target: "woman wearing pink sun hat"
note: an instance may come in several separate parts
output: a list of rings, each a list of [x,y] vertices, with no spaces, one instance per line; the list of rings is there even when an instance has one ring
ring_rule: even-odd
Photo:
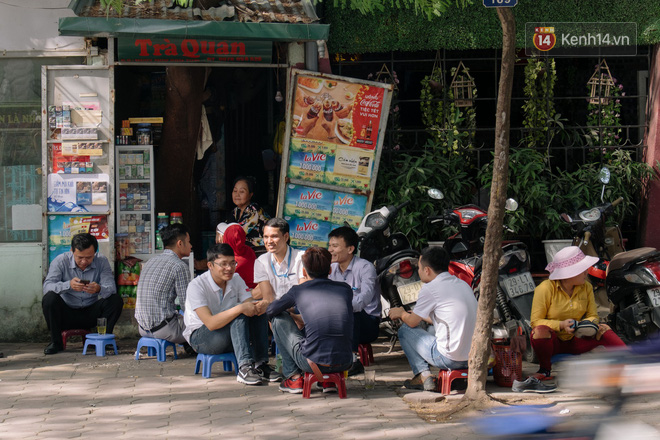
[[[587,352],[598,346],[613,347],[625,347],[623,341],[605,324],[600,324],[592,286],[587,280],[587,270],[598,261],[598,257],[586,256],[577,246],[569,246],[558,251],[551,262],[546,268],[550,273],[549,280],[544,281],[535,289],[531,314],[532,337],[531,344],[539,360],[540,368],[535,377],[542,379],[551,378],[551,356],[561,353],[578,354]]]

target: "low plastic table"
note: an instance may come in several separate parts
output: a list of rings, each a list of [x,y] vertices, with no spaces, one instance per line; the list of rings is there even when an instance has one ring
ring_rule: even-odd
[[[117,355],[118,353],[114,334],[105,334],[101,335],[97,333],[91,333],[86,335],[85,345],[82,354],[86,355],[87,349],[89,345],[94,345],[96,350],[96,355],[101,357],[105,356],[106,348],[104,348],[108,345],[112,345],[114,349],[114,354]]]

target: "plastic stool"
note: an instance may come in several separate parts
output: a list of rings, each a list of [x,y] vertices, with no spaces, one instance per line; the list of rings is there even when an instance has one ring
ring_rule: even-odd
[[[347,397],[347,394],[345,382],[344,371],[339,373],[324,373],[323,376],[324,382],[332,382],[337,386],[338,392],[339,397],[342,399]],[[303,398],[310,398],[311,392],[311,388],[313,383],[318,381],[316,375],[312,373],[305,372],[304,377]]]
[[[65,330],[61,332],[63,350],[66,350],[67,339],[74,336],[82,336],[83,343],[85,342],[86,336],[86,335],[90,333],[90,331],[89,330],[81,329],[68,329],[70,330]]]
[[[459,369],[455,370],[440,370],[438,377],[438,386],[442,395],[449,395],[451,391],[451,384],[453,380],[458,379],[467,379],[468,375],[468,369]]]
[[[358,344],[358,352],[361,363],[366,367],[374,363],[374,359],[372,345],[369,343],[365,344]]]
[[[195,374],[199,374],[200,362],[202,365],[202,376],[205,378],[211,378],[211,372],[212,364],[219,361],[223,361],[223,365],[224,371],[232,371],[232,364],[234,364],[236,376],[238,373],[238,366],[236,356],[233,352],[213,355],[209,354],[198,354],[195,367]]]
[[[164,339],[142,337],[138,342],[136,351],[135,356],[135,360],[139,360],[140,351],[142,347],[148,347],[147,352],[148,356],[156,356],[159,362],[166,362],[166,350],[169,345],[173,348],[174,359],[178,359],[176,345],[173,343]]]
[[[82,355],[86,355],[87,349],[89,345],[94,345],[96,350],[96,356],[102,357],[105,356],[106,349],[105,348],[108,344],[113,346],[115,355],[117,355],[117,348],[114,334],[107,334],[101,335],[97,333],[89,333],[86,338]]]

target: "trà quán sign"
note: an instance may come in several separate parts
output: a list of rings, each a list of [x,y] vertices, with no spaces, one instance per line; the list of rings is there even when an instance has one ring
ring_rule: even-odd
[[[178,39],[164,38],[150,38],[124,39],[120,38],[118,44],[119,60],[125,62],[222,62],[249,63],[270,63],[272,59],[272,43],[267,41],[210,40],[195,38]]]

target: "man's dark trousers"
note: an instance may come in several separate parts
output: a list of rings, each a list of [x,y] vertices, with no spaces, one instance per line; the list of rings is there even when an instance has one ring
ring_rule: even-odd
[[[107,333],[112,333],[115,325],[121,314],[123,306],[123,299],[116,293],[111,295],[107,298],[98,300],[93,304],[87,307],[76,309],[69,307],[57,293],[51,291],[45,294],[42,300],[42,308],[51,336],[51,342],[58,346],[62,345],[61,331],[71,329],[88,329],[96,326],[97,322],[97,318],[105,317],[107,320]]]

